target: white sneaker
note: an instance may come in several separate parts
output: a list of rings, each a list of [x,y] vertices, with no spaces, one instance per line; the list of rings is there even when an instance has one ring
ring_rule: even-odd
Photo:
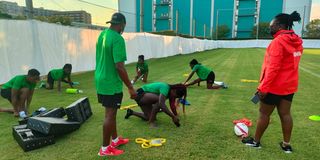
[[[19,112],[20,119],[21,118],[26,118],[27,116],[25,112],[23,111]]]

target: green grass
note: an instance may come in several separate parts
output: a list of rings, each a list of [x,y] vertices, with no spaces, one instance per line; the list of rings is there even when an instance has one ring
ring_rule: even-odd
[[[188,100],[192,105],[186,107],[186,115],[180,117],[182,126],[177,129],[169,117],[162,113],[158,115],[157,122],[159,126],[157,129],[150,129],[147,123],[133,116],[128,120],[124,120],[125,111],[119,110],[118,115],[118,131],[120,135],[130,138],[131,142],[127,145],[119,147],[127,152],[119,157],[98,158],[97,153],[101,145],[104,110],[97,102],[93,80],[94,76],[93,72],[87,72],[73,76],[74,81],[80,81],[79,89],[85,90],[83,94],[72,95],[64,93],[60,94],[56,91],[36,90],[30,111],[35,110],[42,106],[52,108],[61,106],[65,107],[79,98],[85,96],[89,97],[93,111],[93,116],[86,122],[77,131],[56,139],[56,144],[25,153],[14,140],[12,134],[12,125],[17,124],[17,119],[10,114],[0,113],[0,159],[54,159],[65,160],[78,159],[82,160],[101,159],[199,159],[295,159],[320,159],[319,151],[320,143],[320,123],[308,120],[308,115],[320,114],[319,105],[319,90],[320,78],[300,69],[300,82],[299,91],[295,94],[292,109],[292,114],[294,121],[294,128],[291,142],[294,148],[294,154],[284,154],[279,148],[278,143],[283,139],[279,120],[276,110],[271,116],[272,121],[264,135],[262,141],[263,148],[258,150],[244,146],[234,134],[232,120],[248,117],[254,123],[249,132],[253,135],[256,127],[256,122],[258,115],[258,106],[251,103],[250,99],[259,83],[242,83],[239,79],[258,79],[265,49],[219,49],[186,55],[181,55],[165,58],[148,60],[150,71],[149,82],[161,81],[171,83],[184,82],[183,74],[191,72],[188,63],[192,58],[196,58],[203,64],[212,68],[216,72],[216,81],[224,81],[229,85],[229,89],[223,90],[207,90],[204,83],[199,87],[194,85],[188,89]],[[320,74],[320,53],[320,49],[306,49],[300,65],[316,74]],[[149,138],[162,137],[168,139],[164,146],[147,149],[142,149],[139,145],[134,143],[134,139],[138,137]],[[135,103],[128,98],[128,90],[124,89],[123,105]],[[130,76],[134,76],[134,63],[126,66]],[[8,102],[0,97],[0,107],[11,106]],[[139,88],[143,83],[139,82],[134,87]],[[140,110],[138,107],[133,110]]]

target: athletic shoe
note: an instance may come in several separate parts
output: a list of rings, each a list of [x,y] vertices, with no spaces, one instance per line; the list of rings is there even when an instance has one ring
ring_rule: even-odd
[[[223,89],[227,89],[228,87],[228,85],[224,83],[223,83],[222,87]]]
[[[127,112],[125,116],[125,119],[127,119],[132,115],[133,111],[134,110],[128,109],[127,108]]]
[[[117,149],[111,146],[108,146],[104,152],[102,148],[102,146],[100,149],[98,155],[101,156],[115,156],[120,155],[124,153],[124,151],[122,150]]]
[[[256,148],[261,148],[260,142],[256,142],[252,137],[247,137],[242,139],[242,143],[243,143],[248,146]]]
[[[118,142],[113,142],[112,140],[111,145],[113,147],[117,147],[121,145],[127,144],[129,141],[129,139],[122,138],[120,135],[118,138]]]
[[[293,151],[291,146],[289,145],[284,145],[283,142],[280,142],[279,144],[282,150],[286,153],[292,153],[292,151]]]
[[[23,119],[27,117],[27,115],[25,111],[20,111],[19,113],[19,117]]]

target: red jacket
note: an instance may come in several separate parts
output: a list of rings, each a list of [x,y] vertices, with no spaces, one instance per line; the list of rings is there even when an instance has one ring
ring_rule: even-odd
[[[303,50],[302,44],[302,40],[299,36],[295,34],[293,30],[279,30],[274,36],[274,38],[267,48],[264,58],[264,62],[262,66],[261,74],[260,79],[260,84],[258,87],[259,92],[271,93],[279,95],[286,95],[291,94],[296,92],[298,87],[298,68],[300,60]]]

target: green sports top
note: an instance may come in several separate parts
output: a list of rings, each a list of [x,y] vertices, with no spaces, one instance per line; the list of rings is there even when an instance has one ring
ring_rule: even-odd
[[[200,79],[202,80],[206,80],[208,76],[211,71],[211,70],[204,66],[200,64],[196,64],[193,68],[192,71],[195,71]]]
[[[113,95],[117,93],[122,93],[123,84],[118,73],[116,69],[116,63],[123,62],[127,60],[125,42],[122,36],[117,32],[111,29],[105,29],[100,35],[97,41],[96,48],[96,60],[95,81],[96,89],[98,94],[107,95]]]
[[[144,92],[157,94],[157,95],[161,94],[167,97],[168,97],[169,92],[170,88],[170,87],[167,83],[159,82],[154,82],[156,83],[152,83],[144,85],[141,87],[144,91]]]
[[[136,66],[137,69],[140,70],[141,73],[143,74],[148,72],[148,65],[145,60],[144,63],[140,64],[142,63],[137,63]]]
[[[50,71],[51,75],[51,77],[55,80],[59,80],[64,79],[67,75],[68,74],[64,74],[64,70],[62,69],[54,69]]]
[[[32,90],[35,88],[36,84],[37,83],[32,83],[28,82],[26,78],[27,78],[27,75],[18,75],[16,76],[2,86],[2,89],[14,89],[18,90],[22,88],[30,88],[28,89]]]

